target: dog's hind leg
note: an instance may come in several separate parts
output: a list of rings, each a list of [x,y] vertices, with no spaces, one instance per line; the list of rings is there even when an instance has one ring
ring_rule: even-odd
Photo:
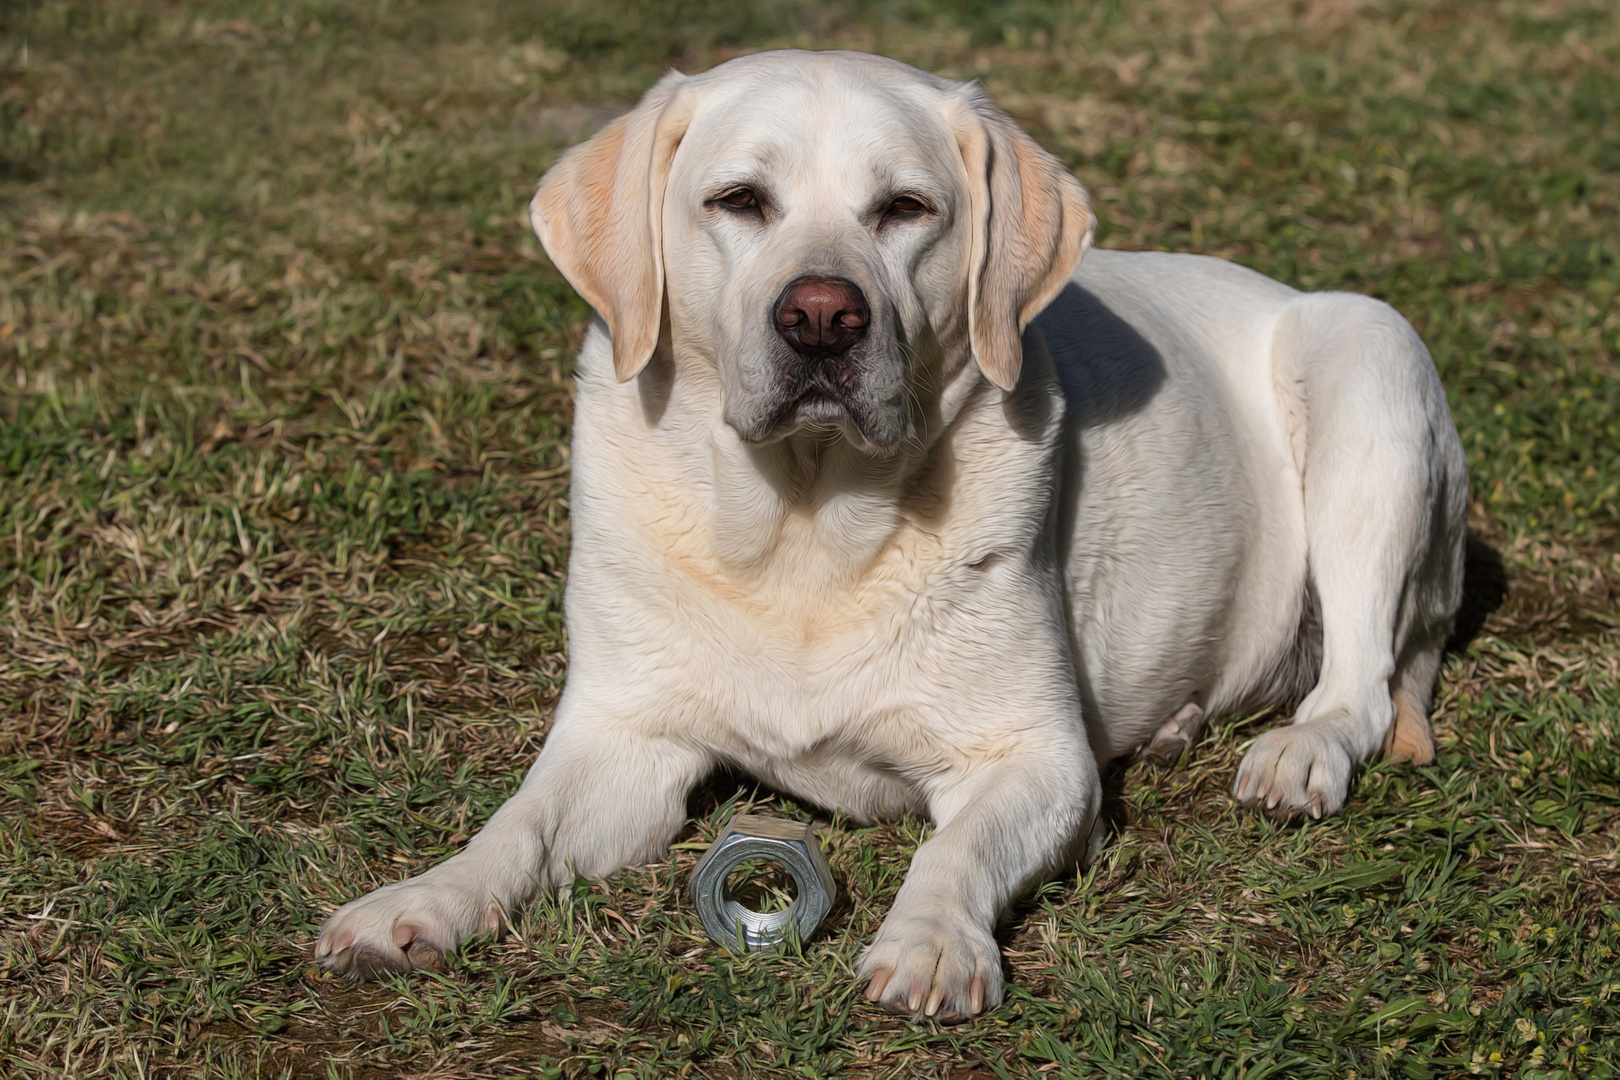
[[[1195,703],[1189,703],[1168,719],[1156,730],[1150,741],[1141,753],[1142,759],[1159,768],[1171,768],[1178,764],[1196,742],[1206,718],[1203,708]]]
[[[1283,817],[1335,813],[1344,803],[1352,768],[1383,750],[1422,761],[1432,754],[1426,714],[1439,652],[1458,602],[1466,509],[1466,470],[1462,452],[1434,366],[1412,328],[1388,306],[1363,297],[1327,293],[1294,300],[1279,322],[1274,339],[1276,377],[1286,410],[1296,419],[1294,450],[1303,480],[1310,578],[1321,603],[1322,665],[1317,684],[1299,705],[1292,725],[1266,732],[1253,743],[1240,768],[1234,792],[1241,802]]]
[[[1442,626],[1432,626],[1427,634],[1412,634],[1392,682],[1393,717],[1382,744],[1381,755],[1391,761],[1411,761],[1416,764],[1430,764],[1435,758],[1435,745],[1429,718],[1435,683],[1450,623],[1448,619]]]

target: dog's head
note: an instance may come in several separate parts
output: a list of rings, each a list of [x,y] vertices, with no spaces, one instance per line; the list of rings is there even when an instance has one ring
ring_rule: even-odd
[[[911,410],[971,355],[990,382],[1009,391],[1020,376],[1022,327],[1060,291],[1090,240],[1094,221],[1081,185],[979,91],[880,57],[849,53],[776,52],[736,59],[695,78],[672,73],[651,90],[634,110],[564,156],[545,176],[531,206],[531,219],[552,260],[608,324],[618,378],[635,377],[658,348],[666,309],[673,350],[717,369],[726,421],[746,442],[765,443],[805,428],[838,428],[869,450],[896,447],[917,420]]]

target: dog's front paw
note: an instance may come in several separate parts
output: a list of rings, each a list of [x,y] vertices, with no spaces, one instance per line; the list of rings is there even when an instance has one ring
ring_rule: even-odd
[[[401,973],[416,969],[442,970],[445,958],[471,935],[502,928],[502,909],[488,895],[448,879],[443,867],[424,875],[378,889],[337,909],[323,924],[313,954],[318,965],[352,980],[372,980],[389,973]]]
[[[1317,819],[1343,808],[1354,760],[1334,733],[1326,724],[1306,723],[1275,728],[1258,736],[1241,763],[1233,792],[1243,807],[1260,808],[1275,819],[1288,820],[1305,813]]]
[[[999,951],[992,934],[962,918],[924,918],[890,915],[862,956],[860,974],[869,980],[867,991],[868,999],[882,1003],[889,1011],[919,1019],[927,1017],[948,1023],[964,1021],[1002,1002],[1002,980]]]

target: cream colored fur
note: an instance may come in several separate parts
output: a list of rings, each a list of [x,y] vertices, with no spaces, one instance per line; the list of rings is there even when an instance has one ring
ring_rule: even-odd
[[[1206,714],[1300,701],[1293,721],[1257,738],[1237,774],[1237,798],[1279,814],[1329,814],[1344,804],[1352,767],[1379,752],[1428,755],[1427,713],[1441,649],[1459,599],[1466,481],[1463,457],[1434,368],[1412,328],[1387,305],[1349,294],[1306,295],[1227,262],[1194,256],[1092,251],[1075,271],[1093,226],[1081,186],[974,89],[862,54],[780,52],[742,58],[695,77],[669,75],[634,112],[565,157],[543,180],[532,216],[552,258],[601,315],[579,354],[573,462],[568,681],[548,741],[522,787],[458,856],[344,906],[325,923],[315,953],[326,967],[356,976],[429,965],[539,890],[660,857],[683,824],[687,791],[721,762],[860,821],[914,810],[935,822],[861,968],[871,995],[897,1011],[961,1019],[999,1003],[1003,990],[994,922],[1020,891],[1083,854],[1098,819],[1098,760],[1190,742]],[[843,413],[781,413],[782,352],[768,312],[785,285],[802,274],[838,274],[870,299],[871,322]],[[759,195],[759,213],[729,211],[719,199],[744,187]],[[923,216],[892,213],[898,195],[926,204]]]

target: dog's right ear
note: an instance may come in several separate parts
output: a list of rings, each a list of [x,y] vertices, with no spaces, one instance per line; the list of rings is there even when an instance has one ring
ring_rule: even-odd
[[[663,309],[662,210],[672,159],[691,119],[690,95],[682,92],[688,78],[673,71],[647,92],[636,108],[582,144],[570,149],[544,176],[530,205],[530,220],[547,253],[573,287],[604,319],[611,335],[616,376],[622,381],[632,378],[645,366],[658,345]]]

